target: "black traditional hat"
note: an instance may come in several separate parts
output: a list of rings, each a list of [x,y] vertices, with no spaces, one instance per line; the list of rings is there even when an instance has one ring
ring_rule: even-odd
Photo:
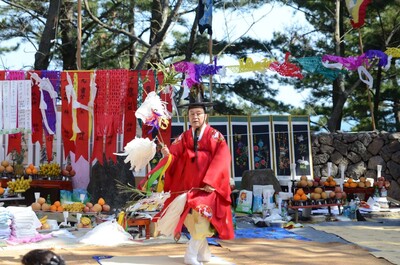
[[[178,108],[187,107],[190,109],[196,107],[202,107],[205,109],[214,105],[214,103],[206,101],[205,102],[204,95],[204,86],[200,83],[198,84],[194,84],[191,88],[188,97],[189,103],[183,104],[178,106]]]

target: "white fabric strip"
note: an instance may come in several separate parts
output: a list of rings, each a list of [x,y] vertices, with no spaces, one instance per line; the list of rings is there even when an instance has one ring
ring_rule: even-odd
[[[18,82],[17,80],[13,81],[15,80],[11,81],[9,81],[10,83],[11,88],[10,91],[11,99],[10,103],[11,107],[10,120],[10,125],[11,133],[15,133],[17,132],[18,124]]]
[[[368,87],[371,88],[373,87],[373,78],[372,76],[364,66],[359,66],[357,70],[358,70],[359,77],[362,82],[366,84],[367,84]],[[363,76],[364,74],[366,78],[364,80]]]

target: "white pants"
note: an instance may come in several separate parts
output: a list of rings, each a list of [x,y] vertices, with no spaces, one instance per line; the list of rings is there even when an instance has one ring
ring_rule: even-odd
[[[196,211],[192,211],[192,213],[188,214],[184,222],[192,238],[189,241],[184,258],[185,264],[197,265],[202,264],[203,261],[208,262],[212,256],[208,247],[208,243],[206,238],[211,236],[214,234],[210,228],[210,223],[207,218],[203,217]]]

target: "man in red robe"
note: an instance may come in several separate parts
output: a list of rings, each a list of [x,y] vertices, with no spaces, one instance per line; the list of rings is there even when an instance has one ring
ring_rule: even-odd
[[[172,162],[165,175],[164,191],[171,193],[171,197],[165,202],[164,209],[178,196],[183,192],[188,192],[186,205],[175,231],[175,238],[179,238],[183,223],[191,235],[184,258],[185,264],[201,264],[210,260],[211,256],[206,238],[212,236],[216,232],[221,239],[234,239],[234,232],[232,220],[230,193],[231,195],[230,178],[231,155],[227,144],[222,134],[207,124],[206,108],[210,103],[204,102],[201,87],[199,93],[199,97],[187,104],[189,120],[191,128],[183,133],[169,147],[163,147],[162,152],[164,156],[172,155]]]

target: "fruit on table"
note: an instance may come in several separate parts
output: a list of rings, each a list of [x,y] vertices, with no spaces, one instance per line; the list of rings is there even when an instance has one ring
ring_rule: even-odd
[[[64,210],[63,204],[62,206],[60,202],[61,201],[56,201],[51,205],[49,210],[53,212],[63,212]]]
[[[64,176],[71,177],[73,177],[77,174],[76,173],[71,164],[67,164],[64,169],[61,170],[61,174]]]
[[[72,212],[82,212],[85,206],[83,203],[79,202],[74,202],[70,204],[64,204],[62,205],[65,211]]]
[[[29,164],[25,169],[25,173],[28,175],[33,175],[38,174],[38,170],[37,169],[33,164]]]
[[[39,174],[45,176],[59,176],[61,173],[61,168],[59,164],[57,163],[49,163],[45,164],[41,164],[39,167]]]
[[[1,166],[3,166],[5,168],[9,165],[11,164],[6,160],[4,160],[1,162]]]
[[[77,224],[77,227],[80,228],[92,228],[92,222],[90,218],[85,216],[84,216],[80,219],[80,223]]]
[[[32,180],[30,179],[25,179],[22,177],[20,178],[19,178],[14,181],[8,181],[7,184],[8,187],[11,192],[24,192],[28,189],[30,188],[30,184]]]
[[[303,201],[308,199],[307,195],[305,194],[303,189],[301,188],[300,188],[296,190],[296,192],[293,197],[294,200],[297,201],[303,200]]]
[[[91,223],[91,219],[87,217],[85,217],[85,216],[81,218],[80,222],[84,225],[89,225]]]
[[[5,168],[5,171],[8,173],[13,173],[14,170],[13,166],[9,165]]]
[[[41,197],[39,197],[35,203],[34,201],[31,205],[33,211],[41,211],[39,210],[45,211],[49,211],[50,209],[50,205],[46,203],[46,202],[45,198]]]
[[[48,216],[46,215],[39,219],[39,220],[41,223],[42,224],[40,229],[45,230],[49,229],[51,228],[47,221]]]

